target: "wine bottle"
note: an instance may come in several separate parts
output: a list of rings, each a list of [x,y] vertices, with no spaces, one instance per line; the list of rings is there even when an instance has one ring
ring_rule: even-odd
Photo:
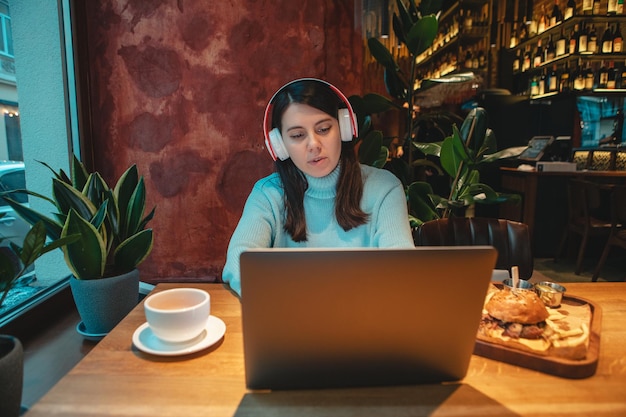
[[[595,76],[594,72],[589,63],[587,63],[587,67],[585,71],[584,80],[584,90],[589,91],[593,90],[595,81]]]
[[[570,33],[568,50],[569,54],[573,54],[577,52],[579,31],[579,25],[575,23],[574,29],[571,30]]]
[[[556,49],[554,43],[552,39],[552,35],[550,35],[548,39],[548,43],[546,48],[544,52],[544,60],[542,61],[546,62],[554,60],[556,56]]]
[[[617,0],[617,6],[616,13],[617,15],[621,15],[624,14],[624,0]]]
[[[539,94],[539,81],[537,76],[536,75],[532,77],[530,81],[530,94],[531,96],[535,96]]]
[[[481,48],[478,53],[478,68],[481,69],[485,69],[487,65],[486,64],[486,55],[483,48]]]
[[[584,22],[581,22],[578,38],[578,51],[576,52],[583,53],[587,52],[588,44],[588,35],[587,30],[585,27]]]
[[[597,35],[595,30],[595,26],[593,24],[590,26],[590,30],[588,35],[587,46],[587,52],[591,53],[593,54],[597,52]]]
[[[574,16],[575,16],[576,12],[576,4],[575,0],[568,0],[568,1],[565,8],[563,18],[565,20],[569,19]]]
[[[515,25],[513,25],[511,33],[510,42],[509,48],[515,48],[519,42],[518,35],[518,31]]]
[[[526,46],[526,50],[524,53],[524,59],[522,62],[522,72],[527,71],[529,70],[531,65],[532,61],[530,54],[530,46]]]
[[[616,15],[617,13],[617,0],[608,0],[607,9],[607,15],[612,16]]]
[[[601,67],[598,73],[598,88],[606,89],[607,88],[608,78],[609,71],[605,64],[605,61],[602,61]]]
[[[605,54],[612,53],[613,37],[610,26],[607,24],[606,28],[602,37],[602,39],[601,52]]]
[[[547,89],[548,92],[556,92],[558,89],[559,83],[556,64],[554,64],[551,70],[548,74]]]
[[[546,15],[543,7],[542,5],[537,30],[537,34],[543,33],[546,29],[549,23],[549,22],[546,21]]]
[[[616,82],[616,87],[622,89],[622,88],[626,88],[626,61],[623,66],[622,64],[621,71],[618,71],[618,76]]]
[[[607,85],[607,89],[615,89],[617,84],[617,78],[618,72],[614,66],[614,62],[610,60],[609,65],[608,72]]]
[[[512,66],[512,70],[514,73],[520,71],[522,64],[521,48],[516,51],[516,55],[513,60]]]
[[[564,33],[564,29],[562,26],[561,29],[560,35],[556,43],[556,57],[560,57],[566,53],[566,41]]]
[[[591,15],[593,12],[593,0],[583,0],[582,5],[582,11],[584,15]]]
[[[473,20],[471,10],[466,10],[465,13],[465,17],[463,25],[466,30],[470,30],[472,28],[473,24]]]
[[[571,91],[569,62],[566,62],[565,66],[561,73],[560,72],[559,81],[559,92],[563,93]]]
[[[533,13],[530,23],[528,27],[528,37],[532,37],[537,35],[538,25],[538,17]]]
[[[465,55],[464,67],[467,69],[471,69],[472,67],[472,54],[471,49],[468,48]]]
[[[522,42],[528,38],[528,29],[526,23],[526,16],[524,16],[523,21],[520,23],[519,28],[519,34],[518,36],[519,42]]]
[[[580,59],[576,69],[575,74],[573,85],[574,90],[579,91],[580,91],[584,90],[585,82],[585,74],[583,69],[581,60]]]
[[[560,9],[558,4],[559,0],[555,0],[555,1],[550,19],[550,27],[555,26],[555,25],[563,20],[563,16]],[[615,0],[608,0],[611,1],[617,1]]]
[[[600,13],[600,0],[593,0],[593,7],[592,14],[595,15],[599,15]]]
[[[620,28],[620,23],[617,23],[615,31],[613,37],[613,53],[622,53],[623,51],[623,39]]]
[[[538,94],[541,95],[545,94],[546,92],[546,75],[545,68],[541,73],[538,83]]]
[[[540,67],[543,59],[543,49],[541,44],[541,40],[538,40],[537,47],[535,53],[533,57],[533,68],[535,68]]]

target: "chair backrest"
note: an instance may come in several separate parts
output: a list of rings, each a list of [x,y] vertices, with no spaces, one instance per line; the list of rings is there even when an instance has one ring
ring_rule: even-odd
[[[487,218],[479,218],[454,217],[428,221],[412,231],[416,246],[455,246],[490,245],[496,248],[498,252],[496,268],[511,271],[512,266],[518,266],[520,278],[526,280],[531,278],[534,266],[529,232],[526,224],[505,219]]]
[[[615,226],[619,224],[623,225],[626,224],[626,186],[620,186],[616,185],[611,191],[611,216],[612,224]]]
[[[571,179],[568,183],[568,206],[570,222],[579,223],[589,223],[591,218],[597,216],[599,210],[602,206],[602,200],[599,185],[590,181],[578,179]]]

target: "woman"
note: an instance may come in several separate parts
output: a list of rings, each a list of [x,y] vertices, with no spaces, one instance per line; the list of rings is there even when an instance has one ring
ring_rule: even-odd
[[[236,292],[241,295],[239,268],[239,255],[248,248],[292,247],[372,247],[399,248],[414,247],[408,219],[405,195],[400,181],[390,172],[359,164],[353,142],[357,135],[356,118],[347,99],[336,87],[318,79],[298,79],[287,84],[277,91],[266,108],[264,126],[266,145],[275,162],[276,172],[258,181],[248,197],[242,216],[229,244],[223,279]]]

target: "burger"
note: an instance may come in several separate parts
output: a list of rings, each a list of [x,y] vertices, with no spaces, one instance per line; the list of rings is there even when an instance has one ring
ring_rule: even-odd
[[[492,285],[485,300],[482,318],[478,330],[477,339],[541,355],[550,355],[570,359],[583,359],[586,355],[589,339],[589,324],[591,316],[589,306],[573,306],[569,312],[565,306],[559,310],[549,309],[534,291],[517,289],[499,289]]]

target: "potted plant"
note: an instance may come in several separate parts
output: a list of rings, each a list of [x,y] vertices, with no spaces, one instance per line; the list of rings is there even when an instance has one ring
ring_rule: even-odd
[[[390,169],[402,180],[406,187],[411,225],[417,227],[427,220],[455,215],[465,215],[466,209],[476,203],[489,204],[520,200],[517,195],[499,193],[480,181],[480,168],[485,164],[501,159],[513,157],[521,153],[523,147],[496,151],[495,135],[487,126],[487,114],[483,108],[473,109],[463,122],[460,131],[455,122],[451,123],[451,134],[442,141],[434,142],[421,142],[420,128],[426,122],[436,127],[438,123],[452,120],[444,114],[425,114],[417,110],[415,102],[418,93],[437,85],[440,80],[419,80],[416,70],[416,58],[432,45],[438,31],[438,18],[442,0],[423,0],[417,7],[414,0],[409,0],[407,6],[402,0],[396,0],[398,13],[393,15],[393,30],[398,40],[406,46],[408,56],[404,65],[376,38],[368,38],[368,47],[375,60],[383,67],[386,91],[391,95],[391,99],[378,94],[368,94],[362,97],[352,96],[350,100],[358,116],[362,134],[358,149],[361,162]],[[388,144],[381,131],[374,129],[371,115],[384,112],[394,108],[405,112],[406,133],[400,139],[402,148],[407,150],[404,159],[389,159]],[[413,181],[413,172],[416,167],[431,167],[430,171],[449,176],[449,194],[442,196],[437,195],[429,182],[422,178],[418,181]],[[456,74],[447,82],[465,82],[472,79],[473,74]],[[438,164],[427,156],[438,158]]]
[[[24,237],[23,248],[12,242],[7,246],[0,246],[0,307],[2,306],[9,292],[35,261],[41,256],[46,253],[78,239],[77,235],[68,236],[46,244],[46,232],[42,222],[37,222]],[[13,336],[0,334],[0,416],[20,416],[23,378],[23,350],[20,340]]]
[[[73,155],[70,178],[63,170],[55,171],[47,164],[40,162],[52,171],[52,198],[27,190],[17,190],[49,202],[55,210],[53,219],[15,201],[9,196],[3,196],[8,204],[29,223],[43,222],[47,235],[53,242],[75,234],[80,235],[77,240],[62,246],[65,261],[71,272],[70,285],[82,322],[78,331],[91,335],[102,335],[107,333],[138,303],[139,283],[139,274],[137,267],[151,252],[153,245],[153,230],[145,227],[154,215],[155,207],[144,217],[146,193],[143,177],[139,177],[136,165],[129,167],[118,180],[114,188],[110,188],[98,172],[89,173],[81,162]]]

